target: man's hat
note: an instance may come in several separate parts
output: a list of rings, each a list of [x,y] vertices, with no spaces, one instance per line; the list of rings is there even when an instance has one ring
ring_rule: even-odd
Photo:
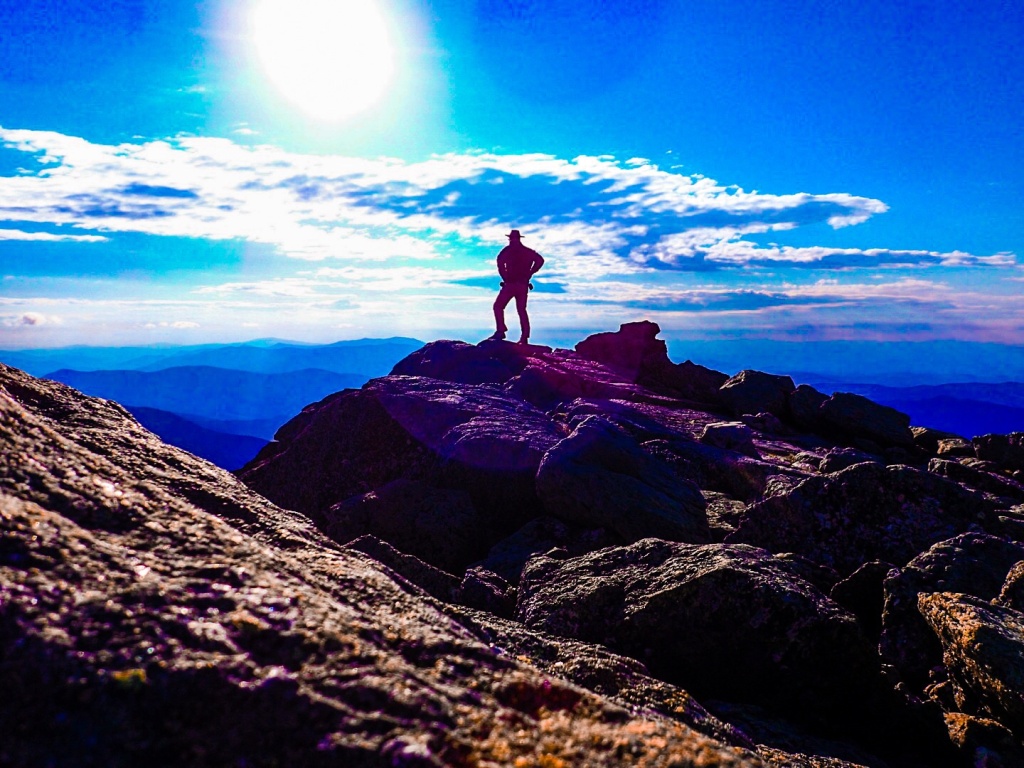
[[[514,229],[506,236],[510,239],[521,239],[522,235],[518,229]]]

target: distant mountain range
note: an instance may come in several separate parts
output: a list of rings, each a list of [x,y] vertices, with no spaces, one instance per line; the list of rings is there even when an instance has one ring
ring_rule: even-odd
[[[253,458],[268,441],[257,437],[229,434],[209,429],[169,412],[151,408],[129,407],[129,411],[141,425],[161,438],[165,442],[188,451],[226,469],[233,470],[238,469]]]
[[[191,346],[112,347],[92,347],[82,346],[53,349],[0,351],[0,361],[39,377],[61,369],[83,371],[116,370],[134,370],[155,371],[175,367],[208,366],[261,373],[279,373],[312,369],[359,375],[369,378],[386,375],[397,361],[423,345],[421,341],[403,337],[343,341],[326,345],[307,344],[270,339],[233,344],[214,344]]]
[[[62,369],[49,374],[45,377],[67,384],[87,394],[115,400],[127,406],[155,408],[184,416],[218,420],[288,420],[307,405],[342,389],[361,386],[372,376],[356,373],[338,373],[316,369],[275,373],[260,373],[209,366],[185,366],[153,371],[122,370],[80,371]]]
[[[796,381],[807,383],[824,392],[845,391],[857,393],[910,415],[912,424],[951,432],[968,438],[985,434],[1024,431],[1024,382],[980,383],[972,382],[901,387],[827,380],[816,380],[813,375],[793,376]]]
[[[217,344],[183,347],[81,347],[0,352],[0,361],[36,375],[65,383],[85,393],[120,402],[147,428],[166,442],[189,451],[227,469],[237,469],[254,456],[274,435],[278,428],[306,406],[342,389],[360,387],[369,379],[388,374],[395,363],[423,345],[415,339],[397,337],[336,342],[328,345],[305,344],[268,339],[238,344]]]

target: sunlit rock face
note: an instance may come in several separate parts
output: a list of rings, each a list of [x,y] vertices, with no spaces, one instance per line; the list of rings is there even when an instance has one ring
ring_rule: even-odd
[[[225,765],[380,766],[571,764],[622,765],[624,755],[642,765],[762,765],[751,743],[694,704],[682,715],[663,714],[598,695],[489,642],[489,614],[466,613],[461,620],[409,581],[370,557],[331,542],[302,515],[276,507],[218,468],[159,442],[118,406],[0,365],[0,683],[1,763],[5,765]],[[619,677],[624,687],[647,680],[642,665],[534,633],[530,642]]]
[[[1024,517],[1014,434],[971,441],[929,430],[868,401],[818,392],[781,375],[746,371],[736,376],[669,360],[656,323],[641,322],[583,340],[572,350],[494,342],[433,341],[360,389],[341,391],[303,409],[237,477],[158,441],[116,404],[0,367],[0,691],[0,765],[188,764],[193,765],[679,765],[934,766],[1017,764],[1022,737],[1018,637],[1024,599]]]

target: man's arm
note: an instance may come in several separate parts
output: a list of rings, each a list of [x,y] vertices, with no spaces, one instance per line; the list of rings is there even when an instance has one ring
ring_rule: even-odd
[[[497,259],[497,269],[502,280],[507,280],[507,269],[508,265],[507,260],[507,246],[499,252]]]
[[[544,259],[540,254],[534,251],[534,258],[533,263],[531,269],[531,275],[534,274],[540,270],[544,263]]]

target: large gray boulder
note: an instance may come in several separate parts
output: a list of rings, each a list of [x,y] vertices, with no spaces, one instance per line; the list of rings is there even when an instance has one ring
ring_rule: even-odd
[[[504,536],[541,512],[534,488],[534,477],[543,454],[565,435],[546,414],[520,399],[504,394],[494,386],[465,384],[412,376],[392,376],[371,381],[360,390],[343,392],[308,407],[278,432],[276,441],[238,473],[247,485],[281,506],[316,516],[351,497],[368,493],[402,477],[436,487],[460,489],[468,493],[475,508],[487,516]]]
[[[580,526],[607,529],[628,542],[652,536],[677,541],[710,542],[705,500],[696,486],[681,479],[665,461],[646,451],[625,432],[602,418],[592,416],[584,419],[572,433],[547,452],[540,465],[536,479],[537,493],[549,515]]]
[[[467,565],[481,557],[486,550],[486,543],[494,528],[489,518],[477,511],[466,491],[434,488],[419,481],[400,478],[365,494],[351,497],[312,518],[328,536],[340,543],[347,543],[361,536],[370,535],[389,543],[400,551],[413,555],[443,570],[453,573],[461,573]]]
[[[993,462],[1008,471],[1024,471],[1024,432],[1016,432],[1004,435],[993,434],[975,437],[973,441],[975,452],[978,458]]]
[[[908,466],[860,463],[833,474],[808,478],[794,489],[750,506],[736,530],[726,541],[760,546],[774,552],[795,552],[836,570],[843,578],[867,562],[877,560],[902,565],[931,545],[970,530],[978,530],[997,523],[996,506],[983,495],[944,478]]]
[[[925,623],[918,610],[919,595],[935,592],[959,592],[990,601],[1000,596],[1010,571],[1018,561],[1024,560],[1024,544],[981,533],[965,533],[935,544],[901,568],[891,571],[884,581],[884,610],[882,614],[882,631],[879,647],[882,658],[898,672],[901,680],[919,693],[929,684],[931,670],[941,663],[941,650],[934,634]]]
[[[894,409],[877,403],[865,397],[850,393],[835,393],[818,407],[821,423],[841,434],[856,438],[866,438],[884,447],[889,446],[910,447],[914,445],[914,437],[910,429],[910,416]]]
[[[301,515],[278,508],[211,464],[162,443],[114,403],[91,398],[0,365],[0,692],[0,763],[11,766],[270,765],[370,767],[547,764],[623,765],[623,749],[639,765],[760,766],[757,756],[656,712],[629,710],[483,641],[411,583],[402,583],[372,559],[334,544]]]
[[[1020,742],[1024,732],[1024,613],[967,594],[948,592],[938,592],[918,595],[918,608],[941,645],[943,664],[953,687],[954,700],[957,711],[992,718],[1010,728]]]
[[[788,416],[787,397],[796,389],[793,380],[788,376],[780,376],[753,370],[743,370],[730,378],[720,386],[720,398],[735,416],[768,412],[780,418]]]
[[[658,676],[697,691],[713,691],[716,698],[736,697],[800,712],[811,717],[834,715],[869,696],[876,672],[872,651],[852,616],[799,576],[784,562],[759,549],[740,545],[694,545],[647,539],[626,547],[611,548],[564,561],[541,556],[529,562],[521,579],[517,615],[526,626],[554,634],[605,644],[616,651],[640,659]]]

